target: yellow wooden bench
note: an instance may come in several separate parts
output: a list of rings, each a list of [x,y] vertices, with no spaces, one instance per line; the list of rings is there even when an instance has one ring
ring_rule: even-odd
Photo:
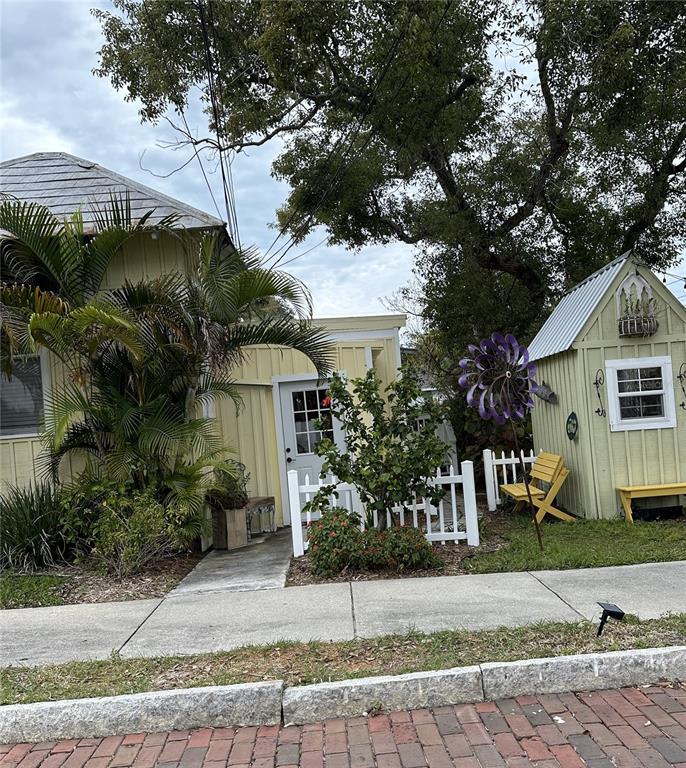
[[[621,486],[617,488],[619,495],[625,514],[626,522],[633,523],[633,516],[631,503],[632,499],[686,494],[686,482],[675,482],[673,483],[644,485],[636,486]]]
[[[539,523],[547,513],[567,522],[575,521],[574,517],[553,506],[556,497],[562,485],[569,474],[569,470],[564,467],[564,462],[561,456],[554,454],[543,452],[538,455],[530,471],[531,480],[530,485],[530,491],[533,503],[537,510],[536,519]],[[529,502],[525,482],[500,485],[501,491],[516,500],[516,511]],[[549,487],[545,489],[540,487],[539,483],[546,483]]]

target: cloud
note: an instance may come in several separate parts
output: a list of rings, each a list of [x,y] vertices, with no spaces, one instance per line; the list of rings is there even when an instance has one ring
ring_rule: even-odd
[[[117,93],[108,82],[92,75],[102,40],[99,25],[90,13],[91,6],[110,7],[109,3],[86,0],[3,0],[0,4],[1,23],[0,56],[0,115],[1,159],[42,151],[64,151],[96,162],[208,212],[217,213],[211,195],[196,161],[166,178],[158,178],[174,171],[188,159],[188,150],[175,151],[158,147],[159,141],[174,140],[173,130],[165,123],[140,125],[137,104],[125,101],[125,93]],[[385,313],[381,298],[392,293],[411,277],[411,251],[405,246],[369,247],[355,253],[340,247],[316,246],[325,234],[320,231],[289,251],[287,259],[313,249],[287,267],[307,283],[313,295],[316,313],[324,316]],[[271,177],[270,168],[279,146],[269,145],[238,156],[232,166],[241,241],[266,251],[278,233],[273,226],[276,208],[283,202],[289,188]],[[208,160],[204,163],[216,200],[223,211],[220,179],[215,165]],[[202,133],[207,125],[199,105],[193,105],[187,116],[191,126]],[[281,238],[273,250],[280,248],[288,239]]]

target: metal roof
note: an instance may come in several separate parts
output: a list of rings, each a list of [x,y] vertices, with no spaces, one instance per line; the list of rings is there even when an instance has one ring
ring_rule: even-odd
[[[22,201],[38,203],[47,206],[58,219],[65,219],[81,209],[87,231],[94,219],[89,208],[109,202],[111,194],[129,196],[133,217],[139,217],[154,208],[154,213],[147,222],[154,224],[170,214],[176,214],[178,218],[174,226],[178,229],[202,229],[223,227],[224,223],[219,219],[90,161],[63,152],[48,152],[33,154],[0,162],[0,191]]]
[[[536,360],[560,353],[569,349],[600,302],[616,276],[630,257],[628,251],[591,275],[565,294],[528,347],[531,360]]]

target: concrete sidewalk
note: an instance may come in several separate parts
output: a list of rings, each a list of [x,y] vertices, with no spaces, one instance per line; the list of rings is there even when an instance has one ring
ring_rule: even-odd
[[[550,571],[353,582],[255,591],[170,593],[165,599],[0,611],[0,660],[2,665],[59,663],[72,660],[106,658],[114,649],[125,656],[150,656],[227,650],[244,645],[284,641],[343,640],[416,630],[426,632],[455,628],[478,629],[529,624],[544,621],[573,621],[598,618],[597,601],[610,601],[645,620],[666,614],[686,612],[686,561],[675,562],[565,571]]]

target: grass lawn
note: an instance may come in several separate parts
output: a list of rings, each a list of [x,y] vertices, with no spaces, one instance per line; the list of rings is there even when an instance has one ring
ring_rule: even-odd
[[[669,521],[644,522],[638,521],[628,526],[623,520],[581,521],[570,523],[545,520],[541,526],[545,551],[540,552],[531,520],[528,515],[503,513],[496,516],[485,516],[482,527],[482,537],[487,541],[490,535],[499,535],[509,542],[496,551],[480,553],[477,549],[475,556],[464,562],[468,571],[478,573],[552,569],[567,569],[618,565],[686,559],[686,518]]]
[[[501,661],[599,651],[686,644],[686,613],[656,620],[642,621],[629,617],[622,623],[610,622],[601,638],[596,638],[597,624],[585,621],[577,623],[547,623],[518,628],[503,628],[485,631],[447,631],[430,634],[415,633],[370,639],[331,643],[280,643],[267,646],[244,647],[233,651],[194,656],[126,659],[116,656],[104,661],[79,662],[36,668],[13,667],[1,669],[1,704],[113,695],[183,687],[229,684],[280,679],[291,685],[383,674],[399,674],[414,671],[442,669],[490,661]]]
[[[5,574],[0,577],[0,608],[13,608],[38,607],[60,605],[64,602],[60,594],[61,589],[66,581],[65,577],[46,575],[13,575]]]

